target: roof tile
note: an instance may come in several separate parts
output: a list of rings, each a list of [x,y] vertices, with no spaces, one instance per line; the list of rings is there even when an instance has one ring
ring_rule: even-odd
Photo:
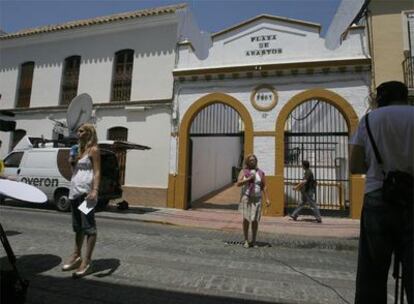
[[[5,40],[12,39],[44,33],[54,32],[59,31],[66,30],[94,25],[99,24],[109,23],[122,20],[133,19],[142,17],[159,15],[173,13],[177,10],[187,7],[187,4],[183,3],[182,4],[178,4],[135,11],[104,16],[97,17],[93,18],[67,22],[62,24],[49,25],[33,28],[28,29],[24,29],[20,31],[12,33],[7,33],[2,36],[0,36],[0,40]]]

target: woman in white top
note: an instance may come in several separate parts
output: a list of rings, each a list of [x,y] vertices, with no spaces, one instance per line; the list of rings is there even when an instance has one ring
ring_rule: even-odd
[[[249,248],[250,246],[257,247],[256,240],[259,222],[261,217],[262,201],[263,195],[267,206],[270,206],[269,198],[267,190],[264,172],[257,167],[257,157],[251,153],[245,160],[245,168],[240,173],[238,177],[237,186],[242,187],[240,210],[243,216],[244,247]],[[248,233],[250,222],[252,223],[252,242],[249,244],[248,237]]]
[[[76,235],[74,252],[61,269],[65,271],[77,269],[73,276],[78,277],[86,275],[90,271],[92,255],[96,241],[97,233],[95,219],[93,210],[86,215],[77,208],[85,199],[88,205],[94,207],[97,202],[100,177],[100,155],[97,140],[96,130],[92,124],[83,124],[77,131],[79,142],[79,153],[76,153],[76,146],[72,147],[71,152],[70,159],[73,169],[69,198],[71,200],[72,218],[73,229]],[[85,235],[87,236],[86,241],[86,254],[82,260],[81,251]]]

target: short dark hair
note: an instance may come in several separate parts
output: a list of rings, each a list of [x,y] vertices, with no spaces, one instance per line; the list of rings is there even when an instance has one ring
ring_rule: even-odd
[[[305,160],[302,161],[302,166],[307,169],[309,169],[310,165],[309,161]]]
[[[377,87],[376,92],[376,102],[379,107],[387,106],[394,101],[402,101],[408,103],[408,90],[407,86],[403,83],[398,81],[389,81],[381,84]]]

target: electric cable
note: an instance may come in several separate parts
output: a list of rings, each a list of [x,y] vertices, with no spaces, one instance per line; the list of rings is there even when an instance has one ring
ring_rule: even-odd
[[[287,263],[282,261],[278,259],[274,259],[278,262],[293,270],[293,271],[298,273],[308,278],[313,281],[319,285],[320,285],[331,290],[332,291],[344,302],[348,304],[352,304],[346,300],[336,289],[329,285],[319,281],[311,276],[303,272],[296,269],[292,266]]]
[[[291,113],[291,116],[294,120],[299,121],[303,120],[310,116],[310,115],[316,108],[320,102],[319,100],[318,100],[309,112],[304,116],[302,118],[298,118],[294,117],[293,113],[294,111]]]

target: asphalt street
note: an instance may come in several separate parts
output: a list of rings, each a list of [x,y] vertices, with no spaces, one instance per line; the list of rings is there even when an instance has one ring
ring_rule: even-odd
[[[327,244],[337,244],[328,247],[320,240],[313,240],[309,238],[291,237],[284,238],[279,236],[259,234],[260,247],[246,249],[240,244],[242,239],[241,232],[232,232],[119,220],[97,217],[98,235],[93,265],[93,273],[83,279],[72,279],[71,273],[61,271],[62,262],[72,253],[74,235],[72,231],[70,214],[49,210],[0,206],[1,221],[17,259],[17,264],[22,276],[30,281],[26,303],[201,303],[325,303],[330,304],[353,303],[357,252],[356,240],[344,240],[341,244],[327,240]],[[2,267],[7,267],[7,260],[4,250],[0,250]],[[392,300],[393,286],[389,285],[389,294]]]

